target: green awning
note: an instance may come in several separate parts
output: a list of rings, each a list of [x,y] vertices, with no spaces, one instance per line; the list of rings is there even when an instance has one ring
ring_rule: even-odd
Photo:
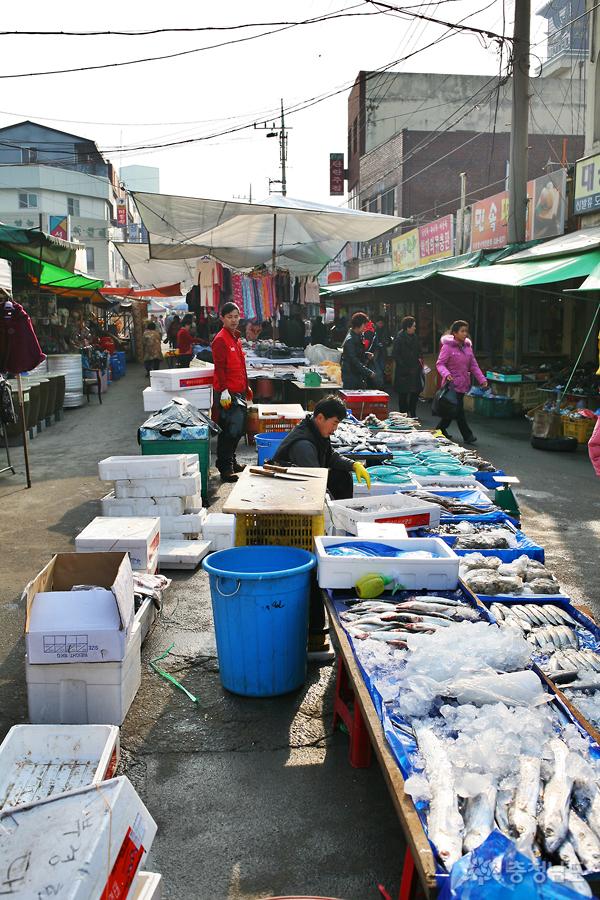
[[[57,266],[42,261],[26,253],[19,252],[14,255],[25,261],[27,270],[39,280],[41,286],[51,289],[75,291],[94,291],[104,287],[104,282],[99,279],[94,279],[82,274],[70,272]]]
[[[512,287],[523,287],[541,285],[589,276],[600,264],[600,250],[594,250],[589,252],[573,255],[520,263],[507,263],[474,269],[442,272],[445,277],[464,281]]]
[[[337,296],[343,294],[354,293],[360,290],[375,288],[388,288],[400,284],[423,280],[431,277],[448,269],[465,268],[479,265],[483,258],[482,250],[477,252],[439,260],[414,268],[403,271],[395,271],[371,278],[350,282],[342,282],[329,285],[321,290],[322,294]]]
[[[600,265],[596,266],[582,284],[578,287],[568,292],[572,293],[580,292],[584,293],[593,292],[600,292]]]
[[[32,228],[22,228],[6,225],[0,223],[0,257],[5,258],[12,258],[7,254],[11,252],[18,253],[27,252],[46,262],[66,269],[72,272],[75,266],[76,251],[81,245],[66,241]]]

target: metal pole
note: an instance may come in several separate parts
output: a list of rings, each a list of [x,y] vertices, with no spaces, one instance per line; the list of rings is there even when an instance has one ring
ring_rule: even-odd
[[[282,195],[286,196],[287,191],[286,176],[287,141],[287,138],[285,128],[283,99],[281,99],[281,119],[280,142],[281,179],[282,189]]]
[[[22,433],[24,457],[27,484],[27,488],[31,488],[32,485],[30,472],[27,427],[25,420],[25,413],[22,387],[21,374],[17,374],[16,377],[19,402],[20,410]]]
[[[527,154],[528,132],[529,94],[530,13],[530,0],[515,0],[515,7],[513,55],[512,114],[512,122],[510,142],[509,193],[508,238],[509,244],[524,241],[527,203]]]
[[[277,216],[278,215],[274,214],[273,219],[273,236],[272,259],[272,272],[275,273],[276,265],[277,250],[276,246],[277,224]]]
[[[457,237],[457,245],[456,254],[461,255],[464,251],[464,221],[466,201],[466,182],[467,176],[465,172],[461,172],[460,175],[460,208],[461,212],[460,221],[460,233]]]

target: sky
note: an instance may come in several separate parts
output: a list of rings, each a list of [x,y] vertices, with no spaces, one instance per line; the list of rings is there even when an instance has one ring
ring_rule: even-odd
[[[380,13],[364,0],[224,0],[219,4],[127,0],[88,4],[66,0],[57,5],[35,0],[26,5],[3,3],[1,31],[138,31],[159,28],[195,28],[299,21],[347,10],[353,16],[294,27],[235,44],[204,50],[211,45],[258,35],[284,26],[262,25],[228,31],[119,36],[0,35],[0,126],[29,119],[94,140],[115,167],[136,164],[160,167],[160,192],[208,198],[241,198],[266,199],[270,180],[280,178],[278,140],[267,138],[264,130],[251,128],[212,137],[240,125],[272,121],[283,97],[285,108],[340,88],[340,94],[303,111],[288,114],[288,196],[342,205],[343,198],[329,198],[329,152],[346,152],[348,90],[360,69],[374,70],[423,47],[445,33],[442,26],[394,13]],[[498,71],[498,48],[472,35],[454,35],[438,45],[392,67],[395,71],[493,74]],[[480,0],[407,1],[404,9],[499,32],[512,33],[513,0],[496,0],[482,13]],[[8,78],[2,76],[105,64],[192,51],[178,58],[61,74]],[[545,20],[533,15],[531,32],[536,54],[544,56]],[[150,145],[203,137],[211,138],[171,147],[145,149]]]

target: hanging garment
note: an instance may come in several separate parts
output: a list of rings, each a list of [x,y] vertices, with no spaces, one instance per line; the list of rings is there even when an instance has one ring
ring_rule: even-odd
[[[244,301],[242,287],[243,276],[239,274],[232,274],[231,277],[232,297],[233,301],[238,307],[243,314],[244,308]]]
[[[31,370],[46,359],[46,355],[42,352],[29,315],[21,305],[13,301],[7,301],[0,309],[0,371],[15,374]]]
[[[12,424],[16,423],[18,417],[15,411],[12,396],[12,392],[9,385],[4,377],[0,374],[0,420],[5,424]]]

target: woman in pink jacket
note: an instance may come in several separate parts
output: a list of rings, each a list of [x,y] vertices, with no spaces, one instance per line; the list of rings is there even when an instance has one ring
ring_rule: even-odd
[[[588,443],[588,451],[591,462],[598,477],[600,477],[600,415],[596,421],[595,427],[592,435]]]
[[[450,382],[455,390],[458,402],[455,417],[464,441],[468,443],[474,443],[476,438],[471,431],[465,417],[463,403],[465,394],[470,390],[473,376],[481,386],[487,387],[487,381],[476,361],[468,334],[469,326],[467,322],[462,320],[457,320],[451,325],[450,334],[441,337],[441,348],[437,362],[437,369],[444,383]],[[450,440],[447,430],[453,417],[444,417],[436,427]]]

